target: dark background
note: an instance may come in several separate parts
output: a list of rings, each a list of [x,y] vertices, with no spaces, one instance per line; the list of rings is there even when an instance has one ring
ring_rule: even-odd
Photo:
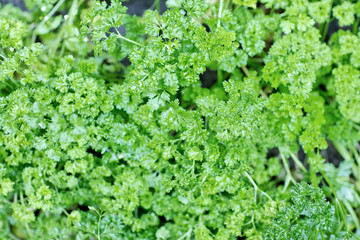
[[[146,10],[153,6],[154,2],[153,0],[131,0],[127,1],[124,1],[123,4],[124,5],[128,7],[128,12],[130,15],[134,15],[134,14],[138,15],[142,15],[144,12]],[[8,3],[10,3],[24,10],[26,10],[26,6],[25,5],[24,0],[0,0],[0,3],[4,5]],[[160,0],[161,8],[161,12],[164,12],[166,9],[165,0]]]

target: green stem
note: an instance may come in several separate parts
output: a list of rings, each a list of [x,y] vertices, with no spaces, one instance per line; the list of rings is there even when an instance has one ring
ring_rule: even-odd
[[[321,40],[324,41],[325,41],[328,31],[330,21],[327,21],[325,24],[325,25],[322,31],[321,32],[322,35]]]
[[[313,187],[318,188],[318,182],[316,170],[315,172],[314,169],[310,164],[310,174],[311,180]]]
[[[340,143],[333,142],[334,145],[336,149],[344,159],[348,161],[349,160],[351,160],[351,156],[350,154],[343,145],[339,144]]]
[[[273,201],[271,197],[266,193],[259,188],[255,182],[247,172],[245,172],[245,174],[253,186],[255,190],[255,203],[256,201],[256,192],[258,191],[264,195],[271,201]]]
[[[359,167],[360,167],[360,157],[358,152],[355,146],[352,146],[351,149],[353,153],[355,159]]]
[[[338,209],[340,212],[342,223],[343,223],[347,232],[349,232],[348,225],[347,227],[345,212],[346,212],[343,206],[343,205],[337,197],[335,200],[335,207],[338,208]]]
[[[10,238],[16,240],[20,240],[20,238],[19,238],[12,233],[10,231],[8,234]]]
[[[275,5],[272,6],[274,7],[272,7],[270,12],[269,15],[272,16],[275,10]]]
[[[35,29],[34,29],[32,37],[32,42],[35,42],[37,34],[37,30],[39,27],[40,26],[48,21],[53,15],[61,6],[65,1],[66,0],[60,0],[53,8],[49,13],[49,14],[45,16],[43,20],[39,23]]]
[[[229,1],[226,1],[225,9],[229,9],[230,3],[231,5],[231,0],[227,0]]]
[[[5,61],[6,57],[4,55],[0,54],[0,58],[1,56]]]
[[[187,238],[185,237],[189,238],[191,235],[192,231],[192,227],[190,227],[188,231],[188,233],[187,231],[184,235],[177,239],[177,240],[181,240]]]
[[[321,171],[321,173],[323,177],[326,181],[330,187],[335,197],[336,199],[337,197],[336,191],[330,180],[327,176],[324,171]]]
[[[242,66],[241,68],[243,72],[244,72],[247,77],[251,76],[250,75],[250,73],[246,66]]]
[[[319,24],[319,29],[320,33],[323,33],[324,29],[324,27],[326,23],[321,23],[323,24]]]
[[[157,10],[160,14],[161,11],[161,7],[160,0],[155,0],[154,2]]]
[[[223,2],[223,0],[220,0],[219,12],[218,17],[217,27],[220,27],[221,21],[220,20],[222,16]]]
[[[301,162],[298,158],[294,153],[290,153],[291,158],[294,160],[294,161],[299,167],[303,172],[308,173],[308,171]]]
[[[260,90],[260,94],[264,99],[268,99],[268,97],[265,92],[261,89]]]
[[[337,196],[336,191],[333,185],[330,180],[327,176],[324,171],[321,171],[321,173],[323,177],[326,181],[327,183],[330,187],[332,191],[335,198],[335,208],[341,211],[339,212],[341,216],[337,216],[342,219],[343,223],[342,221],[341,224],[344,224],[346,230],[348,233],[348,229],[344,212],[345,210],[342,203],[341,202]],[[341,228],[339,229],[342,229],[342,225]]]
[[[358,33],[358,29],[360,22],[360,17],[358,17],[354,23],[353,26],[353,34],[357,35],[356,34]]]
[[[222,70],[218,69],[217,72],[217,80],[218,82],[222,82],[223,80],[223,74]]]
[[[260,63],[263,63],[264,62],[263,58],[250,58],[249,57],[248,62]]]
[[[60,31],[60,32],[57,37],[53,46],[50,50],[49,53],[50,58],[53,58],[60,43],[65,33],[65,28],[68,24],[72,24],[73,19],[77,11],[77,10],[83,2],[85,0],[80,0],[80,2],[77,1],[79,0],[74,0],[70,8],[69,13],[69,19],[65,22],[64,22],[63,26]]]
[[[286,181],[287,182],[289,182],[290,181],[294,184],[296,184],[296,182],[292,176],[291,173],[287,160],[283,154],[281,153],[280,152],[280,156],[284,166],[287,174]],[[289,183],[287,183],[285,189],[284,187],[284,191],[285,191],[288,184]]]
[[[101,240],[100,230],[100,226],[102,215],[103,214],[99,214],[99,218],[97,226],[97,234],[98,240]]]
[[[343,202],[346,208],[350,214],[351,215],[356,227],[356,229],[359,229],[360,225],[359,220],[357,216],[349,202],[345,199],[343,199]]]
[[[121,35],[116,28],[115,28],[118,34],[116,36],[121,39],[129,42],[142,47],[146,47],[145,46],[139,43],[129,39]]]

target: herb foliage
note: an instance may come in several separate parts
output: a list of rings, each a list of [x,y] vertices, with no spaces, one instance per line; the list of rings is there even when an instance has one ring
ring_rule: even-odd
[[[167,0],[168,10],[161,15],[159,9],[148,9],[143,16],[131,16],[121,1],[77,0],[26,0],[27,12],[10,5],[2,6],[0,12],[0,239],[216,239],[360,239],[360,158],[359,154],[360,126],[360,2],[341,0],[214,0]],[[331,141],[344,160],[338,166],[326,161],[323,153]],[[200,76],[208,70],[217,71],[217,82],[209,88],[202,87]],[[335,21],[343,28],[330,35],[329,28]],[[300,149],[306,154],[305,161],[297,156]],[[279,150],[273,157],[268,153]]]

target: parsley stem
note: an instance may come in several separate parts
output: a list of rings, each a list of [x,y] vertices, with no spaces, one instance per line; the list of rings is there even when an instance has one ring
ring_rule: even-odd
[[[116,28],[115,28],[118,34],[116,36],[121,39],[129,42],[142,47],[146,47],[145,46],[139,43],[134,41],[122,36],[118,31]]]
[[[50,58],[53,58],[58,47],[65,33],[65,27],[69,24],[71,25],[73,21],[73,18],[76,14],[79,7],[83,2],[85,0],[79,0],[81,1],[75,0],[74,0],[70,8],[69,13],[69,19],[65,22],[64,22],[59,34],[58,35],[52,48],[50,49],[49,54]]]
[[[358,29],[360,22],[360,17],[358,17],[354,23],[353,26],[353,34],[355,34],[356,35],[358,31]]]
[[[160,0],[155,0],[154,3],[158,12],[160,13],[161,11],[161,7]]]
[[[316,172],[314,169],[314,167],[310,165],[310,174],[312,185],[316,188],[318,188],[318,182]]]
[[[294,162],[298,165],[300,169],[306,173],[308,173],[308,171],[301,162],[298,158],[294,153],[290,153],[290,155]]]
[[[222,70],[218,69],[217,72],[217,80],[218,82],[222,82],[223,80],[223,74]]]
[[[250,75],[250,73],[246,66],[242,66],[241,68],[243,72],[244,72],[247,77],[251,76]]]
[[[336,199],[337,199],[337,196],[336,191],[330,180],[327,176],[324,171],[321,171],[321,173],[323,177],[328,184],[332,191]]]
[[[273,201],[271,197],[266,193],[260,189],[250,175],[245,171],[246,172],[244,172],[246,176],[249,180],[253,186],[255,190],[255,196],[256,196],[256,191],[258,191],[264,195],[271,201]],[[256,201],[256,197],[255,197],[255,201]]]
[[[336,149],[345,160],[351,160],[351,158],[350,154],[343,145],[339,144],[335,142],[333,142],[334,145]]]
[[[37,26],[33,32],[32,38],[32,42],[35,42],[37,34],[37,31],[36,31],[39,27],[40,26],[48,21],[53,15],[60,7],[65,1],[66,0],[60,0],[53,8],[43,19]]]
[[[19,238],[12,233],[10,232],[8,233],[10,238],[16,240],[20,240],[20,238]]]
[[[192,227],[190,227],[188,231],[188,233],[187,231],[184,235],[177,239],[177,240],[181,240],[186,238],[187,236],[188,240],[191,235],[192,231]]]
[[[116,36],[121,39],[129,42],[142,47],[146,47],[145,46],[139,43],[129,39],[123,36],[122,35],[118,30],[117,27],[114,26],[115,25],[111,20],[111,23],[114,27],[115,30],[117,34]]]
[[[268,99],[268,97],[265,92],[261,89],[260,90],[260,94],[264,99]]]
[[[269,14],[271,16],[272,16],[275,10],[275,5],[273,5]]]
[[[98,240],[101,240],[100,227],[101,220],[102,216],[103,215],[99,214],[99,218],[97,226],[97,234]]]
[[[284,190],[285,191],[290,181],[294,184],[296,184],[296,182],[292,176],[291,173],[287,160],[286,160],[284,155],[281,152],[280,156],[282,161],[285,168],[286,173],[287,173]]]
[[[357,229],[360,227],[360,224],[356,214],[353,209],[349,202],[345,199],[343,199],[343,204],[344,202],[345,207],[351,216]]]
[[[330,22],[330,20],[328,20],[328,22],[327,20],[324,26],[324,27],[321,32],[322,36],[321,40],[324,41],[325,41],[327,35]]]
[[[221,21],[220,20],[222,16],[223,6],[223,0],[220,0],[219,12],[218,17],[217,27],[220,27]]]

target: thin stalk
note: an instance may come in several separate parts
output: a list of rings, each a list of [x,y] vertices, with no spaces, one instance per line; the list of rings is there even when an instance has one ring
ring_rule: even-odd
[[[229,1],[226,1],[225,9],[228,9],[231,3],[231,0],[227,0]]]
[[[245,75],[248,77],[250,76],[250,73],[246,66],[242,66],[241,68]]]
[[[342,204],[337,197],[335,200],[336,201],[335,203],[335,207],[339,208],[337,209],[340,210],[340,215],[342,216],[340,216],[343,223],[347,232],[349,232],[348,225],[347,227],[345,212],[346,212]]]
[[[68,218],[69,214],[65,209],[62,209],[63,212]]]
[[[121,35],[116,28],[115,28],[118,34],[116,36],[121,39],[129,42],[142,47],[146,47],[145,46],[139,43],[129,39]]]
[[[316,232],[314,238],[315,240],[318,239],[319,229],[316,229]]]
[[[69,12],[69,16],[68,20],[64,22],[63,26],[60,31],[60,32],[57,37],[53,46],[50,50],[49,53],[50,58],[53,58],[65,32],[65,28],[68,24],[72,24],[72,22],[77,10],[83,2],[85,0],[79,0],[81,1],[75,0],[74,0],[70,8]]]
[[[330,22],[330,20],[326,21],[325,25],[322,31],[321,32],[322,36],[321,40],[324,41],[325,41],[327,35]]]
[[[336,199],[337,197],[336,191],[330,180],[327,176],[324,171],[321,171],[321,173],[323,177],[326,181],[331,189],[335,197]]]
[[[161,7],[160,0],[155,0],[154,3],[158,12],[160,13],[161,11]]]
[[[313,167],[310,165],[310,174],[311,180],[313,187],[318,188],[318,182],[316,172],[315,172]]]
[[[47,22],[53,15],[61,6],[65,1],[66,0],[60,0],[53,8],[49,13],[49,14],[45,16],[43,20],[39,23],[33,32],[32,38],[32,42],[35,42],[37,34],[36,35],[37,31],[36,31],[38,27]]]
[[[260,90],[260,94],[263,98],[268,99],[268,97],[265,92],[261,89]]]
[[[101,220],[102,216],[102,214],[99,214],[99,218],[97,226],[97,234],[98,240],[101,240],[100,227]]]
[[[348,229],[345,217],[344,209],[343,205],[337,196],[336,191],[330,180],[327,176],[324,171],[321,171],[321,173],[323,177],[326,181],[327,183],[330,187],[335,198],[335,208],[340,210],[340,214],[342,215],[337,217],[342,218],[342,220],[341,224],[343,224],[344,225],[347,232],[348,232]],[[342,225],[341,226],[340,230],[341,228],[342,230]]]
[[[272,16],[275,10],[275,5],[272,6],[274,7],[272,7],[270,12],[269,15]]]
[[[4,59],[4,60],[7,59],[4,55],[0,54],[0,57]]]
[[[357,35],[356,34],[358,33],[358,29],[360,22],[360,17],[358,17],[354,23],[353,26],[353,34]]]
[[[245,174],[253,186],[255,190],[255,203],[256,201],[256,192],[258,191],[264,195],[271,201],[273,201],[271,197],[266,193],[259,188],[255,182],[247,172],[245,172]]]
[[[218,69],[217,72],[217,78],[218,82],[222,82],[223,80],[223,74],[222,70]]]
[[[357,151],[356,147],[354,146],[352,146],[351,149],[353,153],[355,159],[359,167],[360,167],[360,157],[358,152]]]
[[[20,238],[19,238],[12,233],[10,232],[8,233],[7,233],[11,239],[18,240],[20,240]]]
[[[280,155],[280,156],[286,171],[287,175],[288,179],[289,177],[288,181],[290,181],[294,184],[296,184],[296,182],[294,178],[292,177],[290,169],[287,161],[285,157],[281,152]]]
[[[188,240],[191,236],[192,231],[192,227],[190,227],[188,231],[188,233],[187,231],[184,235],[177,239],[178,240],[182,240],[186,238],[187,236]]]
[[[350,214],[353,220],[357,230],[358,228],[359,230],[360,225],[359,220],[356,214],[350,204],[346,199],[343,199],[343,202],[346,208]]]
[[[263,58],[250,58],[249,57],[248,62],[260,63],[263,63],[264,62]]]
[[[299,167],[303,172],[308,173],[308,171],[301,162],[298,158],[294,153],[290,153],[290,155],[293,160]]]
[[[339,144],[335,142],[333,142],[334,145],[336,149],[344,159],[348,161],[349,160],[351,160],[351,156],[350,154],[343,145]]]
[[[320,33],[323,33],[324,29],[324,27],[326,23],[321,23],[323,24],[319,24],[319,29]]]
[[[222,16],[223,4],[223,0],[220,0],[219,12],[218,17],[217,27],[220,27],[221,21],[220,20]]]
[[[25,228],[27,233],[31,238],[32,236],[32,234],[30,229],[28,225],[28,223],[23,224],[25,225]],[[23,193],[24,192],[20,191],[20,201],[23,206],[25,206],[24,198]]]

